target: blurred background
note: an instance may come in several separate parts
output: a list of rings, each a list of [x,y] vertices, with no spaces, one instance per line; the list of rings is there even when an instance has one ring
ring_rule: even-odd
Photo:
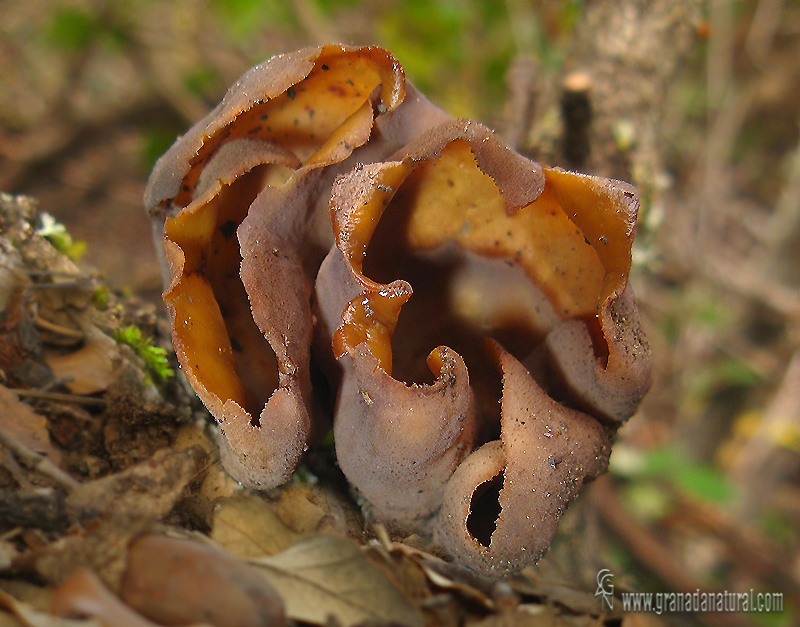
[[[632,276],[655,364],[655,382],[638,415],[623,428],[613,454],[610,475],[596,482],[582,501],[587,514],[566,523],[585,545],[566,569],[557,549],[542,570],[572,570],[592,584],[599,565],[613,569],[618,587],[659,590],[712,590],[784,592],[785,613],[742,617],[742,624],[797,625],[800,601],[800,7],[796,0],[526,2],[522,0],[195,0],[184,2],[88,0],[1,0],[0,5],[0,191],[29,194],[72,233],[71,254],[104,276],[113,287],[157,304],[162,285],[141,198],[152,165],[171,143],[219,100],[227,88],[245,69],[273,54],[323,42],[378,44],[394,52],[411,80],[450,114],[475,118],[494,128],[521,151],[546,163],[630,180],[638,186],[642,200]]]

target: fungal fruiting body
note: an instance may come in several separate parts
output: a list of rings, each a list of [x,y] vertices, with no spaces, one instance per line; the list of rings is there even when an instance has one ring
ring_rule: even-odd
[[[403,144],[407,133],[445,116],[411,88],[407,102],[403,69],[386,50],[332,45],[276,56],[248,71],[228,92],[220,104],[184,136],[158,161],[148,183],[145,200],[165,256],[165,300],[172,323],[173,341],[183,373],[221,427],[220,448],[226,469],[244,484],[268,489],[288,480],[306,447],[312,427],[309,358],[312,334],[311,293],[317,267],[332,241],[327,216],[328,190],[335,175],[351,167],[354,152],[362,158],[378,158]],[[394,115],[403,102],[410,111]]]
[[[637,198],[628,185],[545,168],[507,149],[488,128],[471,121],[452,121],[428,131],[386,161],[361,167],[340,178],[334,186],[330,210],[336,244],[318,272],[317,291],[324,322],[332,329],[333,350],[345,370],[334,425],[339,464],[375,518],[430,535],[461,563],[486,574],[508,573],[536,560],[549,546],[558,518],[581,484],[606,470],[612,435],[618,422],[629,417],[649,383],[648,357],[627,283]]]
[[[649,356],[628,278],[638,199],[630,185],[542,166],[510,150],[487,128],[473,121],[453,120],[418,93],[392,56],[382,49],[327,46],[276,57],[250,70],[232,87],[220,105],[182,138],[156,165],[145,196],[167,264],[165,298],[173,325],[173,341],[184,373],[220,426],[224,467],[243,484],[266,489],[289,478],[319,422],[309,375],[312,343],[338,395],[333,420],[337,460],[370,517],[429,536],[460,563],[482,574],[505,575],[534,562],[548,547],[560,515],[582,485],[605,470],[615,429],[635,411],[650,382]]]

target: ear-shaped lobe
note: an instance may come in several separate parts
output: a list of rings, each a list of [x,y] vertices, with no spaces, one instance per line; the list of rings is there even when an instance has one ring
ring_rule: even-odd
[[[335,244],[322,266],[316,284],[323,324],[331,330],[334,352],[345,372],[334,423],[339,464],[366,502],[371,516],[433,535],[459,561],[483,573],[512,572],[536,560],[548,547],[560,514],[584,482],[606,469],[613,427],[598,422],[629,417],[649,384],[648,355],[627,281],[637,200],[625,184],[545,168],[509,150],[487,128],[472,122],[452,121],[426,132],[386,162],[359,167],[336,182],[330,204]],[[443,355],[459,367],[447,369],[435,367]],[[535,380],[521,362],[536,364]]]
[[[435,539],[460,563],[486,575],[502,575],[516,571],[536,561],[546,552],[555,533],[560,516],[585,482],[606,471],[611,448],[611,433],[590,416],[563,406],[547,396],[518,360],[494,343],[491,348],[503,375],[503,386],[500,440],[488,443],[477,450],[461,464],[445,488],[443,504],[434,528]]]
[[[392,111],[405,97],[405,82],[402,68],[388,51],[375,47],[357,48],[339,45],[328,45],[275,56],[249,70],[229,90],[219,105],[187,132],[156,163],[145,193],[145,205],[151,213],[161,212],[170,205],[184,207],[198,197],[197,187],[201,174],[222,145],[236,139],[260,140],[275,144],[294,155],[302,163],[324,164],[335,161],[339,150],[348,142],[351,149],[359,144],[350,141],[347,131],[366,103],[378,104],[374,92],[380,85],[379,101],[386,111]],[[232,170],[241,169],[241,161],[231,160],[226,163]]]
[[[333,179],[357,160],[381,159],[426,127],[447,117],[409,86],[411,98],[402,112],[406,86],[402,68],[386,50],[333,45],[277,56],[253,68],[234,84],[219,105],[180,139],[157,163],[148,183],[146,202],[165,256],[165,300],[173,325],[173,340],[181,367],[195,391],[220,424],[223,463],[232,475],[247,485],[268,489],[289,479],[312,432],[310,364],[312,282],[332,238],[326,207]]]

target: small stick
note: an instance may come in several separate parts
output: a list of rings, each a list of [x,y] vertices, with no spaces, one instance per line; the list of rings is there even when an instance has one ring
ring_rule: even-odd
[[[80,278],[82,279],[77,279],[65,281],[58,281],[47,283],[39,283],[28,285],[27,288],[31,290],[58,289],[68,288],[83,287],[91,285],[94,279],[90,278]]]
[[[0,427],[0,443],[22,464],[34,471],[48,477],[67,490],[71,490],[82,484],[59,468],[49,460],[29,448],[14,438]]]
[[[34,321],[37,326],[43,329],[68,337],[79,339],[84,339],[85,336],[83,332],[56,324],[37,316]]]
[[[14,392],[21,397],[35,398],[47,400],[73,402],[79,404],[90,405],[100,407],[105,407],[108,402],[104,399],[73,394],[52,392],[48,392],[40,390],[28,389],[15,389]]]

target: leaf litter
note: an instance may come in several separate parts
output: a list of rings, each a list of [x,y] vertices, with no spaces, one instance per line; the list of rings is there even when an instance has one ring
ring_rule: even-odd
[[[6,195],[0,196],[0,301],[4,306],[1,322],[0,449],[0,624],[26,627],[177,624],[286,624],[286,620],[319,625],[453,625],[602,624],[607,618],[587,610],[586,595],[574,602],[540,587],[487,582],[430,554],[418,538],[393,538],[382,526],[367,527],[330,456],[316,456],[285,486],[262,494],[247,491],[224,475],[202,409],[180,377],[156,377],[139,350],[113,339],[134,324],[155,349],[165,348],[169,364],[159,360],[159,369],[175,367],[164,325],[153,308],[118,294],[72,262],[38,231],[41,223],[34,200]],[[177,619],[136,599],[135,587],[166,591]],[[265,598],[281,607],[265,620]],[[251,599],[235,608],[224,599]]]

